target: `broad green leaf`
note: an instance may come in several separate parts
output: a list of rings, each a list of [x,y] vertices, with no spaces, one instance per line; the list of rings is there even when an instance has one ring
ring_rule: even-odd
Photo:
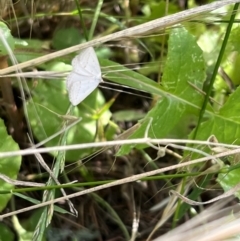
[[[197,88],[201,89],[206,76],[205,71],[205,64],[202,51],[197,44],[195,38],[191,35],[183,28],[177,28],[171,32],[169,40],[169,47],[168,51],[167,62],[164,68],[164,72],[162,82],[164,90],[173,94],[177,97],[178,96],[183,99],[199,106],[204,97],[192,86],[187,82],[189,82]]]
[[[240,103],[240,88],[236,88],[238,89],[232,94],[230,96],[228,100],[224,105],[219,111],[219,113],[213,116],[208,120],[201,124],[196,139],[201,140],[206,140],[208,139],[210,135],[215,135],[218,141],[219,142],[231,144],[240,144],[240,114],[239,116],[240,109],[240,105],[237,103]]]
[[[71,27],[72,28],[63,28],[57,29],[54,33],[52,41],[52,46],[56,49],[58,50],[70,47],[75,45],[80,44],[81,40],[83,40],[83,39],[80,33],[79,29]]]
[[[240,45],[239,38],[240,32],[240,28],[239,26],[237,27],[231,31],[230,40],[229,38],[228,46],[227,46],[229,51],[237,51],[239,54],[240,50]]]
[[[4,23],[0,21],[0,30],[5,38],[5,39],[9,46],[13,51],[14,47],[15,42],[13,37],[10,32],[9,28]],[[0,43],[0,53],[1,55],[5,55],[9,53],[8,52],[5,45],[4,45],[1,40]]]
[[[0,173],[5,175],[12,179],[16,179],[16,178],[18,174],[21,163],[21,157],[17,156],[13,157],[3,158],[0,159]],[[13,141],[12,137],[7,134],[6,128],[3,121],[1,119],[0,124],[0,134],[1,138],[0,143],[0,152],[16,151],[20,149],[19,148],[17,144]],[[0,211],[2,211],[5,207],[10,199],[12,195],[10,194],[3,194],[5,195],[0,195]],[[11,190],[14,186],[0,179],[0,190],[3,191],[7,191]]]
[[[166,4],[168,5],[167,7],[168,11],[168,15],[173,14],[179,11],[179,10],[176,4],[172,3],[167,3],[164,1],[151,1],[149,5],[151,9],[151,14],[148,18],[152,19],[156,19],[162,17],[164,17],[166,14]]]
[[[221,109],[220,108],[219,115],[228,119],[232,122],[233,121],[236,123],[240,124],[240,117],[239,113],[240,109],[239,100],[240,102],[240,88],[238,87],[229,97],[227,101]]]
[[[146,0],[146,4],[143,6],[142,10],[145,16],[149,19],[156,19],[162,17],[164,17],[166,14],[165,10],[166,8],[166,3],[163,1],[151,1],[147,2]],[[176,4],[169,2],[167,7],[168,9],[168,13],[169,15],[177,12],[178,10],[178,6],[177,8]]]
[[[146,128],[151,118],[152,120],[151,127],[147,137],[160,138],[166,137],[169,133],[184,116],[189,115],[189,113],[198,114],[203,98],[202,94],[192,86],[193,84],[197,88],[202,88],[203,82],[205,79],[205,64],[201,50],[198,46],[194,37],[187,32],[184,28],[177,28],[171,31],[169,42],[169,46],[167,60],[165,65],[163,78],[161,87],[152,81],[146,78],[136,78],[134,79],[128,76],[129,81],[124,83],[136,87],[141,87],[141,89],[156,95],[161,96],[160,99],[153,109],[149,112],[143,120],[144,123],[130,138],[139,138],[144,137]],[[122,155],[128,153],[133,146],[123,146],[117,155]],[[209,114],[211,109],[208,105]],[[123,75],[121,71],[119,75]]]
[[[214,116],[200,125],[196,139],[201,140],[207,140],[211,134],[215,136],[219,142],[229,144],[233,144],[240,145],[240,104],[239,106],[240,100],[240,87],[238,87],[236,91],[229,96],[228,100],[220,110],[218,114]],[[236,169],[226,174],[219,174],[218,181],[225,191],[229,189],[237,184],[239,180],[239,169]],[[240,194],[236,194],[239,198]],[[198,157],[195,154],[194,157]],[[206,148],[203,150],[207,151]]]
[[[10,241],[14,241],[14,234],[8,227],[8,226],[3,223],[0,223],[0,241],[6,241],[4,240]]]
[[[34,59],[45,55],[50,53],[49,49],[49,45],[50,45],[49,41],[45,41],[34,39],[26,39],[24,40],[17,40],[19,41],[15,44],[18,44],[22,42],[22,44],[21,48],[16,48],[14,52],[16,58],[20,63]],[[66,61],[70,62],[70,58],[68,57],[62,57],[53,60],[49,62],[40,64],[38,66],[42,69],[46,70],[50,70],[49,65],[51,69],[51,65],[55,63],[62,63]],[[57,70],[61,70],[63,69],[59,69]],[[67,69],[70,70],[70,68]],[[63,70],[65,69],[64,67]]]
[[[148,112],[147,117],[142,120],[142,124],[138,130],[132,135],[131,134],[131,138],[137,138],[146,136],[156,138],[163,137],[167,135],[179,121],[182,117],[186,110],[184,105],[182,103],[172,99],[166,97],[159,101],[152,110]],[[118,155],[123,155],[130,151],[135,145],[134,143],[133,145],[129,145],[125,146],[119,150]],[[151,125],[148,133],[146,133],[146,128],[147,130],[148,125]]]
[[[109,60],[104,59],[100,59],[100,63],[102,67],[103,75],[103,77],[113,82],[123,85],[129,86],[140,91],[141,91],[154,95],[156,95],[162,98],[167,97],[171,99],[185,103],[190,109],[190,110],[196,114],[199,112],[200,108],[196,104],[192,103],[192,100],[188,101],[185,100],[185,99],[173,94],[168,92],[161,86],[154,81],[145,76],[116,63]],[[196,95],[200,95],[192,86],[187,83],[191,88],[190,87],[191,94]]]
[[[217,180],[220,184],[224,190],[225,192],[229,190],[238,184],[239,184],[240,168],[232,170],[228,173],[220,173],[218,176]],[[235,196],[239,198],[237,199],[240,199],[240,191],[239,191],[235,193]]]

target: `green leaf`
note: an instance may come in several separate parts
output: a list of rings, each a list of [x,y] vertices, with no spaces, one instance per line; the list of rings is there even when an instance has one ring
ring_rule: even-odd
[[[239,116],[240,107],[239,103],[240,99],[240,88],[238,87],[235,91],[235,92],[230,95],[227,101],[221,109],[220,108],[219,115],[228,119],[232,122],[233,121],[239,124],[240,122],[240,114]]]
[[[167,98],[163,98],[165,99],[160,100],[151,111],[149,111],[147,115],[142,121],[143,122],[139,129],[132,135],[131,136],[132,139],[143,137],[146,135],[149,137],[158,138],[166,136],[174,127],[179,121],[182,117],[186,110],[183,104],[173,99]],[[135,144],[131,145],[126,145],[121,148],[117,154],[118,156],[124,155],[130,151],[135,145]],[[149,124],[151,126],[148,133],[146,133],[146,130]],[[138,145],[140,146],[138,147],[142,146],[144,145]]]
[[[166,14],[166,4],[168,5],[167,7],[168,11],[168,15],[178,12],[179,10],[177,5],[173,3],[166,3],[165,1],[155,2],[157,1],[152,1],[151,3],[150,1],[151,14],[148,19],[156,19],[162,17],[164,17]]]
[[[2,22],[0,22],[0,29],[2,33],[2,34],[4,37],[9,46],[12,50],[14,49],[14,45],[15,43],[14,39],[10,32],[9,28]],[[8,52],[6,48],[6,44],[5,46],[1,40],[0,42],[0,53],[1,55],[5,55],[9,53]]]
[[[58,50],[63,49],[74,46],[75,45],[80,44],[81,40],[84,40],[80,34],[80,30],[72,27],[70,28],[60,28],[55,31],[53,36],[52,45],[54,48]]]
[[[18,174],[21,163],[21,157],[17,156],[14,157],[0,158],[0,173],[5,175],[12,179],[16,179],[16,178]],[[7,134],[5,126],[3,121],[1,119],[0,122],[0,134],[1,138],[0,143],[0,152],[15,151],[19,150],[19,148],[17,144],[13,141],[12,137]],[[3,194],[5,195],[0,195],[0,211],[2,211],[5,207],[10,199],[12,195],[10,194]],[[0,179],[0,190],[3,191],[7,191],[12,190],[14,186]]]
[[[29,39],[23,40],[15,39],[16,46],[17,45],[21,45],[21,48],[15,50],[14,52],[16,59],[17,57],[18,62],[23,62],[31,60],[35,58],[43,56],[46,52],[46,46],[47,48],[49,44],[41,40],[42,41],[35,39]],[[40,65],[41,66],[45,64]]]
[[[169,46],[167,59],[164,70],[164,74],[162,80],[162,88],[152,81],[146,78],[134,76],[136,79],[131,78],[131,74],[127,76],[129,81],[124,83],[132,86],[136,82],[140,88],[153,94],[160,95],[160,99],[155,106],[146,116],[143,120],[144,123],[130,138],[139,138],[144,137],[146,128],[152,118],[151,127],[147,137],[160,138],[166,137],[173,128],[177,125],[181,118],[182,118],[190,114],[189,113],[197,115],[203,100],[203,95],[191,86],[189,82],[197,88],[202,88],[205,77],[205,64],[202,51],[198,46],[194,37],[187,32],[184,28],[177,28],[171,31],[169,42]],[[134,145],[130,146],[123,146],[118,153],[118,155],[123,155],[128,153]],[[207,110],[211,110],[210,105]]]
[[[227,173],[220,173],[218,176],[217,180],[220,185],[221,185],[225,192],[229,190],[238,184],[239,184],[240,168],[236,169],[235,169],[226,174]],[[240,198],[240,191],[237,191],[235,194],[236,198],[237,196],[239,200]]]
[[[234,29],[231,32],[230,38],[228,44],[228,49],[232,50],[230,51],[235,51],[240,52],[240,41],[239,43],[240,28],[238,27]]]
[[[5,240],[9,241],[13,241],[14,239],[14,234],[4,223],[0,223],[0,241],[5,241]]]
[[[240,88],[238,87],[236,91],[232,94],[230,96],[228,100],[215,116],[213,116],[208,120],[201,124],[196,139],[201,140],[206,140],[208,139],[210,135],[215,135],[219,143],[220,142],[230,144],[240,144],[240,118],[239,113],[240,109],[240,105],[238,104],[240,100]]]
[[[240,107],[239,103],[240,101],[240,87],[238,87],[234,93],[230,95],[227,101],[224,105],[219,111],[217,115],[211,117],[211,118],[200,125],[198,133],[196,139],[201,140],[207,140],[210,135],[215,135],[218,141],[222,143],[240,145],[240,115],[239,117]],[[239,181],[239,169],[235,169],[227,174],[219,174],[218,181],[225,191],[235,186]],[[240,197],[239,193],[235,193],[238,198]],[[199,157],[199,155],[194,155],[193,158]],[[209,152],[209,150],[204,149],[204,150]],[[193,134],[191,133],[190,137]]]
[[[195,38],[187,32],[187,30],[183,28],[177,28],[172,31],[170,35],[169,42],[169,47],[168,51],[167,62],[164,68],[164,72],[162,80],[163,85],[165,90],[173,94],[177,97],[178,96],[185,100],[190,102],[199,106],[204,97],[196,91],[188,82],[197,87],[201,89],[204,81],[206,77],[205,70],[205,64],[202,51],[197,44]]]

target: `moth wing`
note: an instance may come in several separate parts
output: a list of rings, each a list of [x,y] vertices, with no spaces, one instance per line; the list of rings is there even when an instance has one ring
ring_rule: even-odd
[[[98,59],[94,50],[93,47],[88,47],[90,48],[83,49],[72,61],[73,71],[82,75],[87,76],[94,76],[99,78],[101,82],[101,72],[100,65]]]
[[[72,72],[67,76],[66,85],[68,92],[69,90],[69,89],[73,82],[77,82],[80,81],[80,77],[81,78],[77,73],[73,72]]]
[[[73,106],[75,106],[79,104],[81,102],[96,89],[99,83],[97,81],[93,81],[92,78],[93,77],[84,77],[84,81],[72,81],[69,83],[67,85],[68,90],[69,94],[69,99]]]

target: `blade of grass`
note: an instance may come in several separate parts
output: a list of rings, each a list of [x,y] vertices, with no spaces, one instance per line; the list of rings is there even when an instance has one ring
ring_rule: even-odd
[[[101,10],[103,4],[103,0],[99,0],[94,14],[93,21],[91,25],[90,31],[89,33],[88,40],[91,40],[93,38],[93,34],[98,20]]]
[[[88,42],[88,34],[85,23],[84,24],[84,20],[82,14],[82,10],[80,4],[78,0],[75,0],[75,2],[78,12],[82,28],[83,28],[85,38]]]

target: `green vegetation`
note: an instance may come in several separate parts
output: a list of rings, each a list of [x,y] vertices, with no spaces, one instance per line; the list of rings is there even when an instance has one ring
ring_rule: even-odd
[[[201,210],[192,207],[174,196],[168,196],[170,190],[174,190],[193,200],[206,201],[219,194],[216,189],[229,190],[239,183],[239,153],[220,158],[212,156],[236,148],[240,145],[240,102],[239,47],[238,3],[225,6],[212,12],[207,11],[187,18],[183,21],[149,31],[136,32],[132,27],[183,11],[183,7],[176,2],[156,1],[68,1],[64,4],[57,1],[21,1],[15,4],[6,3],[0,24],[0,87],[1,91],[0,126],[0,176],[0,209],[3,220],[0,224],[0,240],[14,240],[14,235],[18,235],[18,240],[101,240],[113,240],[118,237],[122,240],[150,240],[180,225],[186,216],[196,216]],[[82,102],[76,107],[70,106],[66,85],[66,78],[72,69],[71,62],[85,43],[94,39],[102,43],[92,42],[100,63],[104,82]],[[101,190],[36,209],[18,216],[10,212],[74,193],[136,175],[143,173],[147,175],[138,182],[132,182]],[[121,141],[134,139],[132,142],[111,147],[101,144],[97,147],[90,143],[105,143],[112,140]],[[23,187],[13,180],[30,181],[41,185],[32,187]],[[172,170],[152,176],[146,172],[172,166]],[[39,148],[57,147],[34,155],[29,151]],[[121,30],[129,30],[124,38],[113,37]],[[208,161],[195,164],[188,162],[206,156]],[[149,210],[160,202],[165,203],[159,210],[154,212]],[[15,155],[14,151],[27,150],[29,155]],[[199,7],[192,1],[186,1],[190,9]],[[205,145],[191,142],[195,140],[206,141]],[[138,225],[138,231],[131,230],[135,221]],[[6,220],[7,212],[12,218],[10,224]],[[103,36],[110,36],[107,42],[102,40]],[[173,166],[184,162],[185,167]],[[75,145],[87,144],[82,148]],[[240,197],[237,189],[235,196]]]

